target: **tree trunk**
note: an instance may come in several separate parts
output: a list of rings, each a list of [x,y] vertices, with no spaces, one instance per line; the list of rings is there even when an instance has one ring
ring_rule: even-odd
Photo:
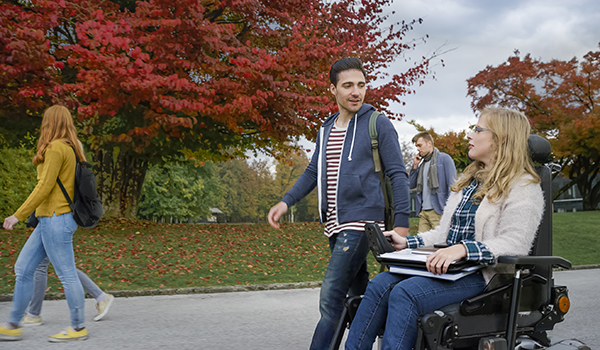
[[[94,160],[98,181],[98,190],[102,201],[104,212],[104,217],[115,217],[136,218],[138,207],[141,190],[148,166],[148,162],[142,159],[138,154],[122,152],[116,147],[111,149],[103,149],[99,150],[94,153]]]

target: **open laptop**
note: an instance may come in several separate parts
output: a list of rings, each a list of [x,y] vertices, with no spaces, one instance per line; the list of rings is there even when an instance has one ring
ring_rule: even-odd
[[[378,224],[365,224],[365,233],[368,239],[369,245],[372,252],[378,262],[385,265],[391,265],[403,267],[426,269],[426,262],[427,254],[415,253],[408,249],[397,251],[390,243],[388,237],[384,236]],[[462,259],[452,263],[448,268],[448,273],[457,272],[462,270],[463,268],[476,265],[475,263]]]

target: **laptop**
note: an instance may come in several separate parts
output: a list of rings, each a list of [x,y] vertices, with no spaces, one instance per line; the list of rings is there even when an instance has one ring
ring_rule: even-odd
[[[365,233],[367,237],[370,248],[376,259],[380,264],[412,268],[427,269],[426,264],[427,254],[441,248],[433,247],[428,247],[418,248],[414,250],[408,249],[398,251],[391,245],[388,237],[384,236],[379,225],[370,223],[365,225]],[[450,264],[447,271],[451,273],[460,271],[466,267],[475,266],[476,263],[462,259]]]

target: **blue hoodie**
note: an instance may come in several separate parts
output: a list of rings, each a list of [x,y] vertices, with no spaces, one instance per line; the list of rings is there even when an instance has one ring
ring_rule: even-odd
[[[371,221],[384,221],[384,215],[385,204],[378,174],[375,172],[368,126],[370,116],[375,108],[368,104],[363,104],[361,108],[349,122],[343,145],[339,171],[336,198],[336,215],[339,223],[364,220]],[[395,220],[394,227],[409,227],[409,216],[410,210],[408,178],[399,143],[397,133],[390,120],[381,114],[376,123],[378,135],[379,149],[383,171],[390,177],[395,201]],[[326,158],[324,154],[329,136],[335,121],[339,113],[335,113],[324,122],[318,133],[316,149],[308,166],[292,188],[284,196],[282,200],[290,207],[306,196],[318,185],[319,208],[321,223],[326,220],[327,200]]]

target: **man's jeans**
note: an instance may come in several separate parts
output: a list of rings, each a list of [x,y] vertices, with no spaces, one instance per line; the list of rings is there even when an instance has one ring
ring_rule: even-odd
[[[49,262],[49,258],[45,258],[38,266],[34,274],[34,291],[29,306],[28,314],[32,317],[39,317],[41,314],[41,310],[47,286],[47,270]],[[85,273],[78,269],[77,270],[77,274],[80,281],[85,292],[89,293],[96,301],[104,293]]]
[[[388,272],[384,272],[377,275],[369,284],[366,292],[351,325],[346,343],[346,350],[363,349],[372,349],[373,343],[380,329],[385,325],[385,331],[382,344],[383,350],[394,349],[412,349],[416,340],[417,332],[417,316],[430,313],[444,306],[459,302],[463,299],[481,292],[485,287],[485,282],[480,272],[466,276],[454,282],[425,277],[395,274]]]
[[[72,241],[73,235],[77,227],[71,212],[62,215],[49,217],[39,217],[39,223],[23,247],[15,265],[16,280],[13,298],[13,307],[10,315],[9,322],[18,325],[30,301],[33,293],[33,279],[34,273],[39,264],[47,257],[53,265],[58,276],[62,283],[70,312],[72,329],[84,328],[84,292],[76,271]]]
[[[361,231],[345,230],[329,238],[331,257],[323,281],[320,293],[320,308],[321,318],[316,327],[310,348],[311,350],[328,349],[343,309],[343,303],[347,295],[360,295],[364,293],[369,277],[366,259],[369,252],[368,242],[365,233]]]

